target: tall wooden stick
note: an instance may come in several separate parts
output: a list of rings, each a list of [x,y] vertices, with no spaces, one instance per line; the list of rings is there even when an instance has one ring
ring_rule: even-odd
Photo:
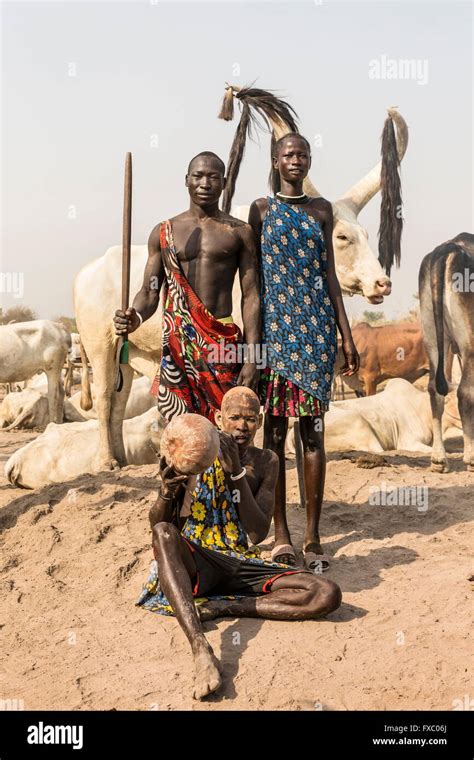
[[[124,195],[122,239],[122,279],[121,302],[121,309],[125,312],[129,305],[130,289],[131,240],[132,189],[132,155],[129,151],[126,155],[125,166]],[[128,335],[127,333],[119,338],[116,357],[116,371],[115,390],[120,392],[123,385],[123,375],[120,364],[128,364],[129,358],[129,348]]]

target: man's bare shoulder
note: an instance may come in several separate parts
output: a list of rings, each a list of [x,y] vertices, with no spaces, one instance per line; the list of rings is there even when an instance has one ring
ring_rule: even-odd
[[[154,248],[159,248],[160,242],[160,232],[162,221],[154,226],[150,233],[148,242],[148,246]]]
[[[152,230],[149,237],[149,244],[159,247],[160,241],[161,227],[166,221],[170,222],[173,229],[179,227],[181,223],[184,224],[189,223],[191,217],[188,210],[183,212],[167,219],[161,220]]]
[[[155,225],[150,234],[150,241],[152,238],[159,240],[161,227],[168,220],[172,225],[177,222],[185,221],[189,218],[189,214],[188,210],[167,219],[163,219]]]
[[[237,229],[237,233],[242,241],[243,244],[247,247],[254,244],[254,231],[249,223],[243,222]]]
[[[225,212],[221,211],[219,217],[219,221],[220,221],[238,230],[239,230],[249,225],[246,222]]]
[[[186,210],[182,212],[181,213],[169,218],[169,221],[172,223],[183,221],[187,221],[191,218],[189,210]]]
[[[269,449],[262,449],[262,456],[264,461],[266,465],[270,465],[274,466],[275,465],[279,467],[279,459],[277,454],[273,451]]]
[[[254,235],[253,230],[249,223],[222,212],[222,215],[219,220],[225,225],[240,242],[240,245],[246,249],[254,245]]]
[[[272,471],[275,466],[279,466],[279,460],[277,454],[273,451],[269,449],[263,449],[253,446],[248,450],[252,458],[253,463],[256,470],[261,470],[262,474]]]

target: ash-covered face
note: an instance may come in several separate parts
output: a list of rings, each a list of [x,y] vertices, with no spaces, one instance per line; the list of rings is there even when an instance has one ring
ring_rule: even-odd
[[[215,416],[217,425],[225,432],[232,436],[238,445],[240,449],[245,449],[253,443],[257,430],[261,427],[262,421],[262,416],[260,413],[260,404],[257,396],[253,392],[246,388],[235,388],[227,393],[223,400],[221,412],[217,412]]]

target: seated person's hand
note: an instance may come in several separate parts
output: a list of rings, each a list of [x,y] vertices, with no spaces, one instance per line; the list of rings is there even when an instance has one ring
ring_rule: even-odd
[[[219,457],[224,471],[235,475],[239,473],[242,469],[240,462],[238,445],[231,435],[222,431],[219,432],[220,442],[220,446]]]
[[[164,498],[174,498],[178,493],[181,487],[187,483],[189,476],[184,474],[177,473],[172,466],[167,464],[166,458],[163,455],[160,459],[161,494]]]

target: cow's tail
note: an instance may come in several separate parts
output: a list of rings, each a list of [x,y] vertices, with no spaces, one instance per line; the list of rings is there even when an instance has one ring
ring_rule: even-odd
[[[444,250],[438,254],[435,254],[431,270],[431,283],[433,312],[438,355],[438,362],[435,375],[435,386],[438,393],[444,396],[448,394],[449,389],[444,370],[445,357],[444,334],[444,305],[445,275],[447,258],[446,251]]]
[[[17,481],[17,475],[15,471],[15,464],[13,460],[12,462],[13,457],[9,457],[11,458],[6,462],[4,470],[7,479],[11,484],[16,485]]]
[[[88,367],[88,358],[85,349],[81,340],[79,341],[82,368],[81,377],[81,390],[80,407],[85,411],[89,411],[93,405]]]
[[[7,480],[13,485],[24,488],[23,484],[19,482],[21,478],[21,469],[18,465],[15,455],[12,455],[8,461],[6,462],[4,471],[6,476]]]

